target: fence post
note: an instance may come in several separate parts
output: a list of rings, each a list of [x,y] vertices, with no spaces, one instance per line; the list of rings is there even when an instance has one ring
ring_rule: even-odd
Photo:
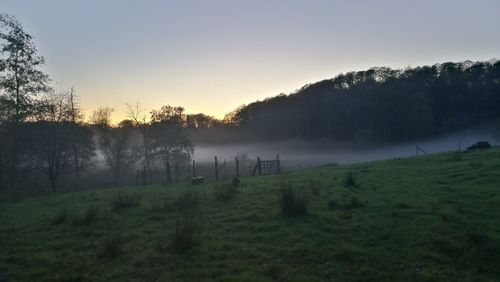
[[[238,157],[235,157],[236,171],[236,177],[239,177],[239,164]]]
[[[276,166],[277,164],[277,174],[281,173],[280,172],[280,162],[279,153],[277,156],[277,160],[275,161],[277,161]]]
[[[227,166],[226,159],[224,159],[224,164],[223,162],[224,170],[224,179],[228,178],[227,177]]]
[[[193,178],[196,177],[196,168],[195,161],[193,158],[192,163],[192,168]]]
[[[143,168],[141,172],[142,180],[143,185],[147,185],[147,173],[146,166],[143,166]]]
[[[259,177],[260,176],[262,172],[261,167],[261,162],[260,157],[257,157],[258,172]]]
[[[177,184],[180,180],[180,171],[179,164],[177,161],[175,164],[175,181]]]
[[[171,162],[167,161],[167,183],[170,184],[172,183],[171,170],[170,163]]]
[[[215,156],[215,179],[217,182],[218,178],[218,163],[217,156]]]

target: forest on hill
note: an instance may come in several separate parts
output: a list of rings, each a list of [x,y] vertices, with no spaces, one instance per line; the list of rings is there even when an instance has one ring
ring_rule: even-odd
[[[338,141],[360,141],[372,143],[400,142],[430,137],[451,131],[495,122],[500,116],[500,62],[496,60],[485,62],[453,62],[403,69],[393,69],[386,67],[375,67],[368,70],[340,74],[333,78],[306,85],[290,95],[283,94],[243,106],[228,114],[220,126],[225,126],[231,131],[237,131],[236,135],[245,140],[276,140],[293,138],[306,140],[327,139]]]

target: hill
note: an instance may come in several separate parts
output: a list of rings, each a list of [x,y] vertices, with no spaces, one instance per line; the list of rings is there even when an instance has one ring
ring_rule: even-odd
[[[500,62],[495,60],[488,62],[453,62],[402,69],[393,69],[386,67],[376,67],[363,71],[350,72],[328,79],[307,85],[289,95],[284,94],[244,106],[227,115],[226,120],[232,122],[244,140],[281,140],[293,138],[306,140],[321,139],[374,143],[402,142],[426,138],[453,131],[491,123],[500,118],[498,110],[500,106]]]
[[[229,182],[209,182],[200,186],[183,185],[94,190],[29,198],[17,203],[0,203],[0,281],[52,281],[56,280],[95,281],[126,281],[219,280],[256,281],[276,280],[303,281],[325,280],[346,281],[458,281],[462,280],[493,281],[500,279],[500,226],[497,221],[500,216],[500,148],[477,152],[447,153],[344,166],[326,166],[275,176],[241,178],[242,185],[231,190]],[[280,189],[294,189],[296,197],[305,200],[306,211],[305,215],[283,216],[280,207]]]

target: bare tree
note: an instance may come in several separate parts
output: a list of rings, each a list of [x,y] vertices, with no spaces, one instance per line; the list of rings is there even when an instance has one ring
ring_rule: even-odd
[[[83,167],[88,164],[94,155],[94,144],[92,138],[92,133],[89,128],[77,123],[77,115],[72,98],[71,92],[67,93],[58,94],[51,92],[40,101],[36,115],[36,121],[24,123],[21,125],[25,157],[33,164],[48,176],[53,192],[55,192],[56,186],[56,182],[60,175],[69,171],[73,167]]]
[[[99,141],[99,147],[106,164],[112,172],[115,180],[115,184],[119,184],[121,178],[135,165],[137,154],[137,147],[134,141],[133,134],[133,125],[131,121],[125,120],[120,123],[117,127],[104,129]]]
[[[146,120],[146,116],[143,109],[140,106],[139,101],[134,104],[126,104],[127,108],[127,117],[132,121],[134,126],[139,129],[140,135],[140,142],[139,144],[140,150],[138,151],[142,164],[143,184],[145,185],[149,182],[152,182],[151,178],[152,174],[152,167],[154,160],[154,152],[155,148],[153,142],[154,142],[150,125]]]
[[[82,123],[84,119],[84,116],[77,100],[73,86],[68,93],[68,112],[69,120],[72,124],[71,141],[71,145],[73,158],[74,172],[76,177],[79,178],[81,170],[85,168],[94,155],[94,148],[92,140],[92,134]]]
[[[71,124],[66,122],[38,121],[40,122],[25,123],[22,128],[26,147],[26,153],[27,159],[31,161],[35,166],[48,176],[52,188],[52,192],[56,192],[56,183],[59,177],[70,169],[72,159],[70,141]]]
[[[96,126],[103,128],[107,128],[111,127],[111,120],[114,109],[109,107],[100,107],[92,112],[92,114],[90,117],[90,123]]]

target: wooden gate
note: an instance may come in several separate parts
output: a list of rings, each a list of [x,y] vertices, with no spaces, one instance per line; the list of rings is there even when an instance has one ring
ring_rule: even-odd
[[[253,176],[258,175],[264,175],[279,174],[280,172],[280,161],[279,156],[278,154],[275,160],[261,160],[259,156],[257,159],[257,163],[252,173]]]

